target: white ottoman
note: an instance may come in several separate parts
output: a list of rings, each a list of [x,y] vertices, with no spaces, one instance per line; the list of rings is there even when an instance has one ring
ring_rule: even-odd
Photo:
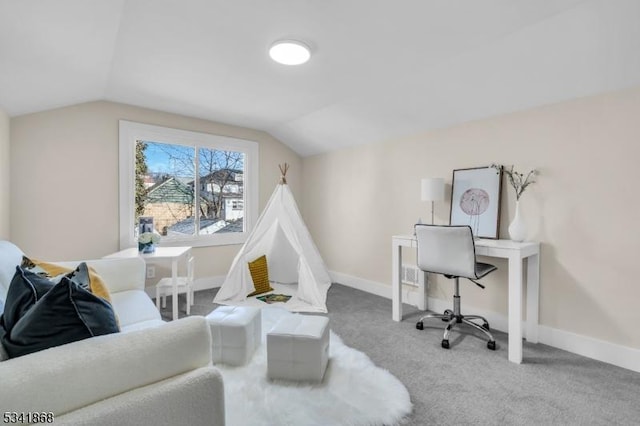
[[[329,358],[329,318],[322,316],[298,315],[282,318],[267,334],[267,374],[269,378],[302,381],[320,382],[323,378]]]
[[[247,363],[261,342],[261,312],[258,307],[219,306],[206,317],[211,329],[212,339],[212,363],[222,363],[239,366]]]

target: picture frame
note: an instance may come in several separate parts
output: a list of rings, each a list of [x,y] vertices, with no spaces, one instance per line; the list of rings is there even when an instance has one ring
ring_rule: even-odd
[[[145,232],[154,232],[154,218],[151,216],[140,216],[139,219],[138,235],[140,235]]]
[[[499,235],[500,215],[502,184],[502,170],[488,166],[453,170],[453,174],[451,194],[450,225],[469,225],[473,232],[474,237],[479,238],[497,239]]]

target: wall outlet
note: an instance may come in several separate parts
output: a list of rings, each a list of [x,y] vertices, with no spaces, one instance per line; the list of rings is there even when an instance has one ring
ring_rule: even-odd
[[[155,277],[155,266],[151,265],[146,267],[146,278],[150,279]]]

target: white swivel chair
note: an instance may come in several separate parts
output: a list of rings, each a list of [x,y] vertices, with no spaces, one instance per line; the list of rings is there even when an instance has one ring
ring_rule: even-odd
[[[187,261],[187,275],[177,277],[177,288],[178,294],[182,293],[186,293],[186,314],[190,316],[190,308],[194,303],[193,287],[194,279],[194,257],[190,256]],[[162,297],[162,307],[166,308],[166,298],[167,294],[172,294],[172,278],[170,277],[160,279],[156,286],[156,305],[159,310],[160,308],[160,300]]]
[[[423,320],[429,318],[438,318],[449,323],[445,329],[441,347],[449,349],[449,335],[454,326],[461,323],[466,324],[484,333],[489,339],[487,347],[492,350],[496,349],[495,340],[490,331],[489,324],[485,318],[477,315],[462,315],[460,308],[459,281],[460,277],[468,279],[484,289],[483,285],[475,281],[498,269],[493,265],[476,261],[475,246],[471,226],[453,226],[416,224],[415,228],[417,240],[418,266],[422,271],[441,274],[450,279],[455,279],[455,285],[453,311],[448,309],[442,314],[431,313],[423,316],[416,324],[416,329],[423,330]],[[482,325],[476,323],[471,320],[482,320]]]

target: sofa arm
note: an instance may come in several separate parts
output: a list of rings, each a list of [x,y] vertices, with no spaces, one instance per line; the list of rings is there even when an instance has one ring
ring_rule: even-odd
[[[95,337],[0,362],[0,412],[53,412],[56,416],[64,414],[104,399],[202,367],[211,365],[211,338],[209,326],[203,317],[188,317],[161,326],[127,333],[119,333]]]
[[[55,418],[55,424],[59,426],[65,425],[82,426],[143,425],[163,426],[162,425],[225,426],[225,406],[223,378],[219,370],[211,366],[201,368],[167,380],[127,392]]]
[[[133,258],[109,258],[90,260],[52,262],[68,268],[75,269],[79,263],[84,262],[89,266],[95,269],[96,273],[100,275],[111,293],[132,290],[145,290],[145,284],[146,265],[143,259],[137,257]]]

